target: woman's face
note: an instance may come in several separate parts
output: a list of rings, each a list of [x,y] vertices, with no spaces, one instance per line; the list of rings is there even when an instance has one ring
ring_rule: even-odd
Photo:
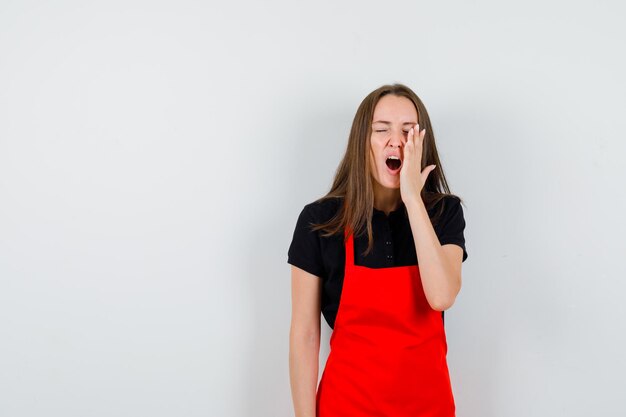
[[[417,111],[412,101],[405,97],[388,94],[379,100],[375,108],[372,123],[371,146],[370,159],[373,177],[381,186],[389,188],[400,188],[400,170],[403,157],[403,149],[406,142],[409,129],[417,124]],[[399,161],[387,160],[391,156],[398,157]]]

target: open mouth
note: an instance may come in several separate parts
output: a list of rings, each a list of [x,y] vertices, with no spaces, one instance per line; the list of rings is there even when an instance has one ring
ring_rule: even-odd
[[[401,166],[402,162],[399,158],[394,156],[389,156],[391,157],[387,157],[386,162],[387,167],[391,170],[394,171],[398,170]]]

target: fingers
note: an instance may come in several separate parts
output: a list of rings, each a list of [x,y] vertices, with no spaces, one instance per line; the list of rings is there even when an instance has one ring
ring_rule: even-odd
[[[423,146],[423,141],[425,137],[426,130],[425,128],[420,131],[419,130],[419,124],[416,124],[415,127],[411,128],[408,135],[406,145],[413,146],[417,145],[422,146]],[[415,134],[416,130],[419,132],[419,136]],[[419,138],[417,139],[416,140],[416,135]]]
[[[411,127],[408,137],[407,141],[408,143],[411,139],[415,144],[415,131],[417,130],[419,133],[418,137],[420,141],[424,139],[425,137],[426,130],[425,128],[420,131],[419,128],[419,124],[416,124],[412,129]]]
[[[416,124],[416,128],[419,133],[419,136],[420,140],[423,140],[425,136],[425,132],[426,130],[425,128],[420,131],[419,128],[419,124]]]

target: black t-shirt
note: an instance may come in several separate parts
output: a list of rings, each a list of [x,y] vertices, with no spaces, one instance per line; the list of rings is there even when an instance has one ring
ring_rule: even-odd
[[[333,329],[342,289],[345,264],[345,248],[343,234],[330,237],[321,237],[322,231],[312,232],[308,227],[309,223],[322,223],[333,217],[342,204],[342,198],[330,198],[319,202],[313,202],[305,205],[298,218],[288,253],[288,263],[298,267],[322,279],[321,311],[328,324]],[[366,256],[361,255],[367,247],[367,233],[354,237],[355,264],[372,268],[418,265],[410,222],[402,201],[397,209],[387,215],[382,211],[373,208],[372,223],[374,243],[373,250]],[[465,222],[459,198],[448,195],[428,211],[431,219],[439,208],[439,204],[444,204],[444,210],[434,229],[441,245],[448,244],[457,244],[463,248],[463,262],[467,257],[464,235]]]

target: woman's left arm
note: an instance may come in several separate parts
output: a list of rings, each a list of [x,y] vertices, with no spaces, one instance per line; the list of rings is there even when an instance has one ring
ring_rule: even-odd
[[[434,310],[441,311],[448,309],[452,306],[461,288],[461,270],[463,250],[459,245],[453,244],[441,245],[431,222],[424,203],[420,197],[409,201],[405,202],[408,214],[415,245],[422,285],[428,302]]]

